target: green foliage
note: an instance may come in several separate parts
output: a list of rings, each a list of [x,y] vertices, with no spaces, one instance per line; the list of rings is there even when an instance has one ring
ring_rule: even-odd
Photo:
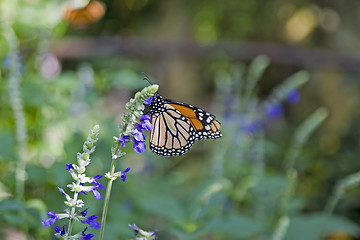
[[[161,158],[149,152],[136,155],[130,145],[122,149],[128,153],[119,164],[121,169],[132,167],[125,184],[114,183],[105,230],[105,239],[133,239],[133,232],[127,225],[135,223],[147,229],[158,229],[159,239],[213,240],[228,239],[271,239],[275,240],[318,239],[339,230],[353,236],[359,235],[358,194],[359,178],[357,121],[345,121],[333,112],[336,108],[328,97],[334,74],[345,79],[358,79],[358,74],[330,73],[324,77],[319,70],[304,71],[293,66],[286,68],[270,62],[270,58],[264,55],[257,56],[251,62],[237,63],[215,46],[221,40],[241,41],[248,40],[285,41],[287,21],[299,7],[310,9],[317,14],[317,29],[323,29],[329,12],[309,1],[272,2],[254,1],[199,1],[189,4],[179,1],[106,1],[107,11],[104,18],[88,28],[76,28],[61,19],[62,1],[35,0],[31,1],[5,0],[0,2],[0,182],[0,239],[8,228],[35,239],[52,239],[54,231],[41,225],[48,211],[63,211],[63,199],[56,186],[65,186],[70,180],[64,165],[76,161],[76,152],[81,151],[88,129],[98,123],[102,130],[88,175],[104,174],[110,165],[113,136],[118,134],[120,120],[132,93],[148,85],[141,72],[146,71],[159,77],[160,89],[170,98],[179,85],[186,85],[193,95],[201,87],[206,95],[199,96],[204,102],[190,102],[195,105],[210,107],[221,123],[222,138],[215,141],[199,141],[187,155],[172,159]],[[104,55],[86,59],[75,58],[64,48],[63,59],[54,58],[63,65],[49,78],[41,72],[46,54],[50,54],[54,41],[73,37],[88,38],[114,34],[124,36],[139,36],[149,40],[161,35],[180,41],[179,35],[184,33],[202,46],[217,49],[206,56],[215,56],[216,60],[199,61],[195,59],[183,60],[201,73],[192,74],[197,78],[188,80],[176,52],[171,56],[172,46],[165,46],[159,53],[155,51],[143,52],[140,45],[138,52],[130,57],[115,49],[107,49]],[[322,134],[329,131],[340,138],[338,154],[325,155],[318,146],[324,144]],[[333,38],[334,31],[315,40],[307,38],[308,43],[335,46],[334,41],[349,43],[345,33]],[[102,203],[84,195],[84,200],[97,215],[101,215]],[[276,118],[269,117],[264,109],[269,105],[282,107],[282,113]],[[286,99],[293,90],[299,92],[302,99],[300,105],[291,105]],[[344,84],[346,97],[357,90],[357,86]],[[280,63],[297,57],[283,53]],[[251,51],[235,48],[246,56],[254,56]],[[346,106],[342,99],[335,99],[343,110]],[[209,101],[212,88],[215,96],[213,104]],[[326,78],[327,83],[320,86],[320,78]],[[351,4],[342,6],[350,11]],[[236,58],[244,56],[234,51]],[[107,56],[113,50],[116,56]]]
[[[329,233],[340,230],[347,232],[350,234],[355,235],[359,232],[359,226],[356,224],[340,216],[328,216],[321,213],[314,213],[304,216],[297,216],[292,219],[289,228],[287,236],[283,239],[295,240],[306,239],[317,239],[324,234]]]
[[[296,158],[298,158],[300,154],[301,150],[304,145],[308,140],[312,132],[325,120],[328,115],[328,111],[324,108],[319,108],[310,115],[299,127],[295,133],[287,154],[285,160],[287,167],[288,168],[292,168],[295,162]]]

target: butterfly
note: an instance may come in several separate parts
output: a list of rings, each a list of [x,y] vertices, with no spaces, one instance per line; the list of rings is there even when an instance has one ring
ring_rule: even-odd
[[[149,112],[151,116],[151,122],[153,129],[150,133],[150,149],[156,154],[163,156],[170,156],[181,155],[188,151],[191,148],[195,141],[203,139],[213,139],[220,138],[222,135],[220,131],[220,123],[214,115],[200,108],[184,103],[169,99],[163,99],[157,92],[153,98],[151,103]]]
[[[63,11],[63,18],[72,25],[76,27],[83,27],[87,25],[91,24],[99,20],[105,13],[106,8],[104,3],[99,1],[93,0],[91,0],[89,3],[84,6],[80,6],[80,7],[73,5],[76,4],[70,1],[69,1],[64,4]]]

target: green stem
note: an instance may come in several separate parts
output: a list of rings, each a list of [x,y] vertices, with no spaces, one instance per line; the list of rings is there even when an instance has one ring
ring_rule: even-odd
[[[129,110],[128,113],[124,114],[122,119],[123,123],[120,128],[120,132],[119,136],[120,138],[124,136],[124,134],[128,134],[127,129],[129,125],[135,125],[136,119],[137,118],[142,115],[142,111],[144,108],[143,104],[143,100],[149,97],[154,95],[157,91],[159,85],[152,85],[142,90],[143,91],[135,93],[135,98],[131,99],[126,105],[126,108]],[[104,232],[109,202],[111,192],[112,184],[115,179],[120,176],[114,176],[115,172],[115,168],[116,160],[122,156],[126,154],[120,151],[120,142],[118,141],[115,149],[112,153],[112,160],[109,173],[106,177],[108,178],[108,182],[106,190],[102,214],[99,240],[102,240],[104,236]]]
[[[115,172],[115,166],[117,158],[113,157],[112,160],[110,170],[110,177],[109,181],[107,185],[106,192],[102,214],[101,222],[101,226],[99,240],[102,240],[104,235],[105,224],[106,220],[109,202],[111,192],[112,184],[115,179],[113,176]],[[120,145],[118,142],[115,152],[116,153],[117,153]]]
[[[70,216],[71,216],[69,220],[68,230],[67,231],[67,235],[70,236],[72,231],[72,228],[73,218],[72,218],[75,214],[76,207],[74,205],[71,210]],[[78,193],[76,192],[75,191],[74,198],[74,202],[76,202],[78,197]]]

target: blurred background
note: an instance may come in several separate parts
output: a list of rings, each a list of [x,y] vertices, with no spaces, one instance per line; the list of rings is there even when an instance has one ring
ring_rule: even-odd
[[[55,0],[1,0],[0,5],[0,218],[1,239],[52,239],[54,231],[41,225],[48,211],[62,212],[66,205],[56,186],[63,188],[72,181],[64,165],[74,163],[91,128],[98,123],[101,128],[100,138],[88,170],[89,177],[106,173],[110,166],[113,137],[118,135],[118,129],[125,104],[135,92],[149,84],[141,79],[146,75],[153,82],[160,85],[159,93],[164,97],[192,104],[212,112],[222,124],[223,138],[197,142],[188,154],[178,157],[166,158],[155,155],[148,148],[144,154],[134,153],[131,146],[126,148],[128,154],[120,160],[117,169],[131,168],[126,182],[115,181],[110,201],[110,208],[104,239],[133,239],[133,231],[127,226],[134,223],[146,230],[158,230],[158,239],[214,240],[227,239],[359,239],[360,199],[359,122],[359,86],[360,2],[355,0],[337,1],[284,0],[268,1],[199,0],[195,1],[167,0]],[[90,196],[83,197],[92,214],[101,215],[102,203]]]

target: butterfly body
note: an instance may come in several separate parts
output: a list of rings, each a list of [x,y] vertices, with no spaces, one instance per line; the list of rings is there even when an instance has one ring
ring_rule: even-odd
[[[194,143],[196,141],[202,139],[214,139],[222,137],[220,130],[220,122],[217,121],[214,115],[200,108],[187,104],[169,99],[162,98],[159,94],[155,94],[150,106],[151,121],[153,128],[150,134],[150,149],[155,153],[162,156],[170,156],[181,155],[188,151]]]

